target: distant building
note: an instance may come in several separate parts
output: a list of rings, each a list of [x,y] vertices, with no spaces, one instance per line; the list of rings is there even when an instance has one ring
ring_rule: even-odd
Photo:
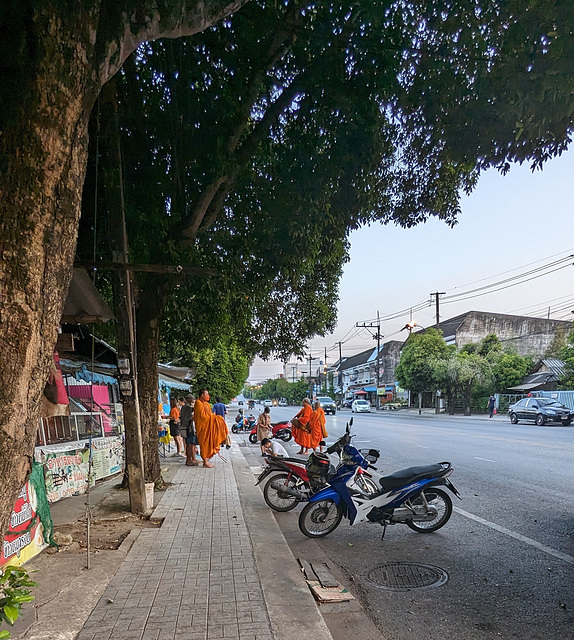
[[[440,323],[439,327],[447,344],[455,344],[459,349],[466,344],[479,342],[489,334],[495,334],[505,347],[510,346],[520,355],[529,355],[540,358],[544,357],[553,341],[557,331],[563,331],[567,334],[572,327],[572,322],[531,317],[474,311],[470,311]]]
[[[342,398],[355,397],[369,399],[372,405],[377,405],[377,397],[383,400],[393,398],[395,390],[395,370],[399,360],[401,347],[403,343],[399,341],[391,341],[381,345],[378,359],[379,371],[378,382],[379,386],[377,391],[377,348],[372,348],[347,358],[343,358],[341,362],[336,364],[333,370],[334,378],[337,382],[336,387],[337,396]]]
[[[538,361],[529,375],[524,378],[520,384],[510,388],[509,391],[515,391],[519,393],[527,393],[535,391],[554,391],[558,389],[559,380],[565,375],[564,361],[553,358],[549,358]]]

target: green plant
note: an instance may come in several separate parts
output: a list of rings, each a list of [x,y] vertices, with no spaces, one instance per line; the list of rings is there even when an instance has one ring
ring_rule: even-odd
[[[26,602],[32,601],[35,597],[30,593],[30,589],[38,585],[31,580],[27,571],[23,568],[11,565],[7,565],[3,570],[0,570],[0,622],[13,626],[20,613],[21,605]],[[4,640],[11,637],[9,631],[5,630],[0,630],[0,640]]]

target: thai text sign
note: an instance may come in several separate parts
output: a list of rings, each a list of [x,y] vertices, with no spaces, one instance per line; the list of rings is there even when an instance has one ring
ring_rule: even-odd
[[[88,471],[89,449],[84,449],[59,452],[46,452],[45,459],[45,477],[48,500],[51,504],[62,498],[85,493],[88,482]]]
[[[19,493],[11,515],[8,531],[5,535],[0,553],[0,566],[8,563],[17,565],[21,565],[36,555],[47,546],[43,534],[43,527],[37,514],[37,502],[35,489],[31,483],[27,482]]]

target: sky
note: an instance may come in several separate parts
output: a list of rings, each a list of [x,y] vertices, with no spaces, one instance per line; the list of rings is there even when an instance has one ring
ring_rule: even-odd
[[[409,308],[424,306],[421,310],[413,310],[412,320],[424,328],[435,324],[435,304],[428,294],[437,291],[446,293],[440,297],[440,318],[445,320],[471,310],[542,317],[557,319],[574,319],[574,256],[574,228],[574,148],[545,164],[543,170],[533,172],[527,164],[515,165],[505,177],[493,169],[483,174],[471,195],[462,197],[459,223],[452,229],[442,222],[434,219],[411,230],[377,224],[350,233],[350,262],[345,266],[340,285],[337,326],[333,334],[313,337],[309,344],[313,356],[323,358],[327,348],[327,362],[335,363],[339,353],[338,341],[343,341],[342,354],[347,357],[377,344],[366,329],[357,329],[355,324],[376,321],[377,311],[382,318],[404,311],[399,317],[381,322],[382,342],[406,339],[406,330],[401,330],[410,319]],[[281,362],[256,359],[250,369],[249,382],[254,383],[278,376],[282,371]],[[502,290],[494,292],[482,291],[464,296],[466,292],[536,270],[533,274],[494,287]],[[456,295],[467,300],[447,299]]]

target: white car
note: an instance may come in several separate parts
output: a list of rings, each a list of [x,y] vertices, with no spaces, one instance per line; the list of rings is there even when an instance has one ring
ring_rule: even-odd
[[[265,399],[263,403],[265,407],[272,407],[273,405],[273,403],[271,399]]]
[[[371,412],[371,407],[370,403],[366,400],[354,400],[351,405],[351,409],[353,413],[366,412]]]

